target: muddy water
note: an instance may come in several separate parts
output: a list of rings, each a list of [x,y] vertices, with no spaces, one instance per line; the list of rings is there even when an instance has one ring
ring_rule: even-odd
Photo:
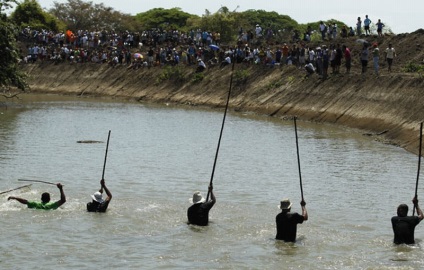
[[[16,180],[22,178],[62,183],[67,197],[67,203],[57,211],[33,211],[15,201],[6,201],[9,194],[37,201],[43,191],[48,191],[56,201],[60,194],[54,185],[33,183],[31,187],[0,195],[0,269],[7,269],[245,269],[419,269],[424,267],[421,247],[424,231],[419,225],[416,230],[417,246],[393,246],[390,219],[399,203],[410,203],[415,189],[417,157],[401,149],[373,141],[357,132],[335,127],[298,122],[299,146],[304,194],[310,219],[298,227],[298,240],[294,245],[275,241],[275,217],[278,213],[279,200],[288,197],[294,202],[293,211],[300,211],[300,191],[293,123],[248,115],[228,114],[214,178],[217,203],[210,214],[211,225],[203,229],[186,225],[186,211],[193,191],[199,190],[205,193],[209,182],[222,119],[222,111],[197,110],[163,105],[157,106],[117,101],[68,98],[52,96],[23,96],[23,100],[0,109],[0,192],[26,184]],[[79,144],[78,140],[94,140],[106,142],[108,130],[112,130],[105,174],[106,182],[114,196],[107,214],[90,214],[85,211],[85,205],[99,186],[104,161],[105,143]]]

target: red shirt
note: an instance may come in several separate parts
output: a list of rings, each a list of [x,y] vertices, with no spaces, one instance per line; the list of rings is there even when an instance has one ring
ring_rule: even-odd
[[[346,60],[350,60],[351,58],[351,53],[349,49],[350,48],[346,48],[344,52],[344,56]]]

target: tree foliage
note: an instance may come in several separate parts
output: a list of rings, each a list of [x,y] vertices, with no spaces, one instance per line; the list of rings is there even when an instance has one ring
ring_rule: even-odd
[[[155,8],[148,11],[141,13],[135,15],[137,21],[142,25],[143,29],[150,29],[154,28],[167,29],[175,29],[184,30],[186,29],[187,21],[188,19],[197,17],[199,16],[194,15],[184,12],[179,8],[163,9],[165,8]]]
[[[208,11],[206,11],[206,14],[201,18],[199,28],[203,29],[207,31],[215,31],[220,33],[222,42],[226,43],[233,40],[237,37],[238,24],[237,19],[237,12],[232,12],[225,6],[220,8],[217,12],[212,14]]]
[[[248,24],[244,27],[250,27],[254,26],[258,23],[263,29],[270,28],[277,31],[282,30],[290,31],[296,29],[299,24],[288,15],[281,15],[276,12],[269,12],[262,10],[247,10],[247,11],[240,13],[240,19]]]
[[[60,24],[54,16],[47,12],[43,11],[39,3],[35,0],[24,0],[24,3],[19,3],[14,11],[11,15],[11,19],[21,28],[27,27],[28,26],[32,29],[36,29],[40,30],[42,29],[46,29],[54,31],[58,31],[60,27]]]
[[[18,48],[16,42],[16,38],[18,31],[16,26],[7,16],[4,12],[10,5],[14,1],[4,0],[0,0],[0,54],[2,58],[0,62],[0,89],[7,89],[11,87],[16,87],[24,91],[27,88],[27,84],[25,80],[26,76],[20,71],[18,67],[19,59],[19,55]]]
[[[189,27],[194,28],[200,28],[209,31],[215,31],[220,32],[222,42],[226,43],[234,41],[238,36],[240,30],[245,31],[254,31],[256,24],[259,24],[264,30],[271,29],[276,36],[283,32],[289,33],[293,30],[299,27],[298,23],[287,15],[281,15],[275,12],[269,12],[262,10],[249,10],[242,12],[230,11],[227,7],[223,6],[216,13],[211,13],[208,9],[201,18],[195,19],[192,18],[187,21]]]
[[[93,4],[93,2],[85,2],[81,0],[68,0],[68,3],[62,3],[54,2],[54,7],[48,11],[66,24],[68,29],[75,30],[98,30],[121,31],[134,31],[140,27],[131,15],[125,14],[115,10],[110,7],[106,7],[103,3],[97,4]]]
[[[12,7],[13,4],[16,4],[16,1],[14,0],[0,0],[0,12],[2,15],[4,11]]]

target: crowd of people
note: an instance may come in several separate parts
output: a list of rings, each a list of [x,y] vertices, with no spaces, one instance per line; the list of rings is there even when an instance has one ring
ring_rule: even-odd
[[[108,64],[113,67],[124,66],[130,69],[170,65],[184,65],[196,67],[196,72],[203,72],[213,66],[223,67],[235,61],[239,63],[262,65],[273,67],[277,66],[294,65],[300,69],[304,69],[308,77],[315,73],[321,78],[326,78],[329,74],[328,70],[331,66],[331,73],[339,73],[342,60],[345,59],[346,73],[350,72],[352,60],[352,49],[343,44],[343,38],[354,36],[362,37],[362,26],[365,30],[365,36],[369,35],[371,22],[367,14],[363,24],[359,16],[355,33],[352,27],[348,30],[344,25],[340,31],[335,23],[327,26],[324,22],[320,22],[319,29],[315,30],[320,32],[323,43],[328,43],[317,47],[310,46],[311,37],[314,31],[309,25],[301,40],[298,31],[293,32],[292,40],[289,44],[283,42],[279,43],[271,40],[275,34],[270,28],[264,29],[258,24],[253,29],[246,31],[240,28],[237,43],[233,45],[222,45],[220,32],[208,31],[199,29],[186,32],[175,30],[170,31],[155,29],[132,33],[127,31],[119,33],[111,31],[97,31],[79,30],[75,32],[69,31],[56,33],[44,30],[38,31],[27,28],[23,29],[22,36],[31,44],[27,48],[27,52],[22,52],[23,63],[31,63],[39,61],[52,61],[56,63],[87,63]],[[372,51],[375,71],[378,76],[378,64],[377,60],[379,50],[364,40],[362,45]],[[396,55],[393,46],[385,50],[390,72],[393,59]],[[363,67],[362,73],[366,72],[368,54],[363,50],[357,55]],[[377,32],[380,37],[384,26],[379,19],[377,25]]]

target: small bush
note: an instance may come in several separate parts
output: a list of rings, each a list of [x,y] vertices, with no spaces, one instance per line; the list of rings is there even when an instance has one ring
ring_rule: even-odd
[[[409,73],[420,72],[418,73],[423,72],[424,72],[424,65],[417,64],[410,62],[404,66],[404,71]]]
[[[249,79],[250,74],[248,70],[244,69],[240,70],[236,70],[234,74],[234,79],[235,85],[241,85],[246,84],[248,77]]]
[[[163,70],[161,74],[157,77],[156,82],[157,84],[161,83],[165,81],[172,81],[176,83],[184,83],[186,80],[185,74],[183,72],[182,68],[178,66],[166,66]]]
[[[286,79],[287,84],[292,84],[294,82],[295,78],[294,76],[288,76]]]
[[[193,76],[192,81],[191,79],[192,83],[197,83],[201,82],[204,78],[205,77],[204,73],[200,72],[201,73],[195,73]]]
[[[278,81],[274,81],[268,84],[265,88],[265,90],[271,90],[276,89],[282,86],[283,84],[281,80],[276,80]]]

